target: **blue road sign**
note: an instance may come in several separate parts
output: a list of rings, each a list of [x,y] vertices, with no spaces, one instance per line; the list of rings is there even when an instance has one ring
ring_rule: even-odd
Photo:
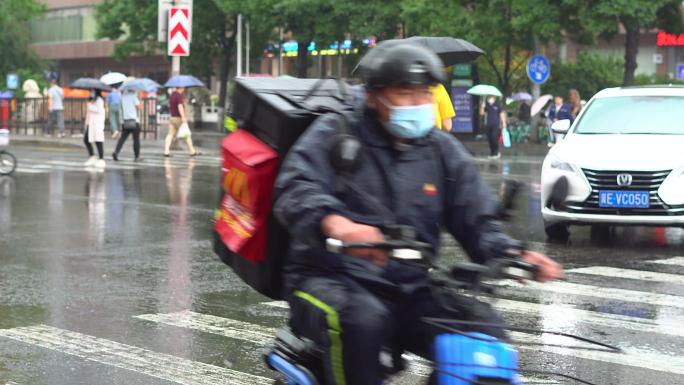
[[[9,75],[8,73],[6,80],[6,84],[8,89],[17,89],[19,86],[19,79],[18,75],[14,73],[10,73]]]
[[[678,64],[677,67],[677,80],[684,80],[684,64]]]
[[[551,67],[549,62],[544,56],[540,55],[534,55],[528,60],[527,67],[527,73],[529,78],[533,83],[538,84],[542,84],[547,81],[550,75],[551,71]]]

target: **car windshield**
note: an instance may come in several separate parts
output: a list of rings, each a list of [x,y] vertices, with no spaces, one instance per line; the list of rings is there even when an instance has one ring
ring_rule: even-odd
[[[578,123],[574,131],[578,134],[650,134],[673,135],[684,135],[684,120],[681,115],[684,110],[684,97],[678,96],[623,96],[599,98],[592,101]]]

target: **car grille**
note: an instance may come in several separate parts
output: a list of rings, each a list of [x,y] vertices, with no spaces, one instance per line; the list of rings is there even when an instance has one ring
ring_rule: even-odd
[[[573,202],[566,204],[567,211],[573,213],[619,215],[638,215],[661,216],[684,215],[684,205],[673,206],[667,205],[661,200],[657,193],[661,185],[672,170],[646,172],[626,171],[599,171],[587,169],[582,170],[592,188],[590,196],[585,202],[579,203]],[[605,208],[599,206],[599,190],[649,191],[650,195],[650,208]],[[632,175],[632,182],[631,186],[618,186],[617,181],[617,174],[626,173]]]

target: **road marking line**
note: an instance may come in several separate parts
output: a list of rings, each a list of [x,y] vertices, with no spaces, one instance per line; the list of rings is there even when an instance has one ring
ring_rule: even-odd
[[[18,168],[14,171],[17,173],[23,173],[36,174],[40,174],[48,172],[47,170],[42,170],[30,168],[22,167],[16,167]]]
[[[678,266],[684,266],[684,257],[680,256],[662,260],[657,260],[647,261],[645,262],[649,263]]]
[[[212,385],[216,384],[235,385],[271,385],[273,380],[220,367],[193,361],[170,355],[154,352],[137,347],[45,325],[28,326],[9,329],[0,329],[0,336],[17,341],[75,356],[88,360],[151,376],[157,378],[181,384],[192,385]]]
[[[265,345],[273,341],[276,329],[236,320],[204,314],[194,312],[188,310],[180,312],[163,314],[146,314],[135,316],[133,318],[174,326],[191,329],[245,341],[252,342],[262,345]]]
[[[194,312],[187,310],[174,313],[158,314],[145,314],[133,317],[135,318],[157,323],[195,330],[261,345],[266,345],[272,343],[275,337],[276,328],[274,328],[232,319]],[[412,354],[404,354],[407,360],[409,365],[407,370],[409,374],[421,377],[428,377],[432,371],[430,364],[427,360]],[[528,378],[528,381],[538,381],[535,379]],[[558,384],[555,382],[544,382],[550,384]]]
[[[581,343],[566,337],[547,335],[538,336],[519,332],[512,332],[511,335],[514,341],[525,343],[532,343],[536,344],[543,343],[548,345],[542,345],[528,346],[522,345],[518,347],[522,350],[527,350],[537,352],[543,352],[584,359],[632,367],[635,367],[669,373],[680,374],[684,374],[684,358],[678,357],[641,350],[631,347],[623,348],[623,354],[606,351],[588,350],[579,350],[571,348],[573,346],[595,349],[596,346]],[[561,344],[569,347],[549,346],[548,344]]]
[[[504,312],[531,316],[547,314],[557,314],[561,313],[567,316],[567,318],[573,320],[573,324],[582,323],[593,326],[600,326],[624,329],[647,333],[656,333],[680,337],[684,337],[684,328],[675,322],[671,323],[665,323],[661,320],[655,320],[618,314],[606,313],[577,309],[569,305],[541,304],[536,303],[503,299],[495,299],[488,301],[496,310]],[[285,309],[289,308],[287,302],[283,301],[264,302],[262,304],[267,306]],[[561,328],[554,329],[552,325],[545,325],[549,330],[562,332],[568,329]]]
[[[524,284],[513,282],[491,282],[495,285],[505,287],[524,289],[527,291],[536,290],[541,293],[553,293],[566,294],[629,302],[633,302],[655,306],[680,308],[684,308],[684,297],[665,294],[652,293],[630,290],[611,288],[557,281],[543,284],[535,282]]]
[[[275,338],[276,329],[255,324],[206,314],[198,313],[187,310],[174,313],[158,314],[146,314],[133,317],[143,320],[180,327],[223,336],[260,345],[267,345],[273,342]],[[415,355],[409,355],[407,360],[410,364],[408,370],[410,374],[421,376],[427,376],[431,373],[431,369],[427,361]]]
[[[644,281],[666,283],[684,284],[684,275],[672,274],[638,270],[601,266],[594,266],[592,267],[586,267],[567,270],[567,272],[574,273],[593,275],[626,279],[642,280]]]
[[[289,306],[287,302],[285,301],[272,301],[270,302],[264,302],[259,305],[262,305],[272,307],[274,307],[284,309],[289,309]]]

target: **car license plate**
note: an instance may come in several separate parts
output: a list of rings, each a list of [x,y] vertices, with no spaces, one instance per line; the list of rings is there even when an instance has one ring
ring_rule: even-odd
[[[649,208],[650,204],[650,193],[646,191],[625,191],[605,190],[603,191],[599,191],[599,206],[609,208]]]

